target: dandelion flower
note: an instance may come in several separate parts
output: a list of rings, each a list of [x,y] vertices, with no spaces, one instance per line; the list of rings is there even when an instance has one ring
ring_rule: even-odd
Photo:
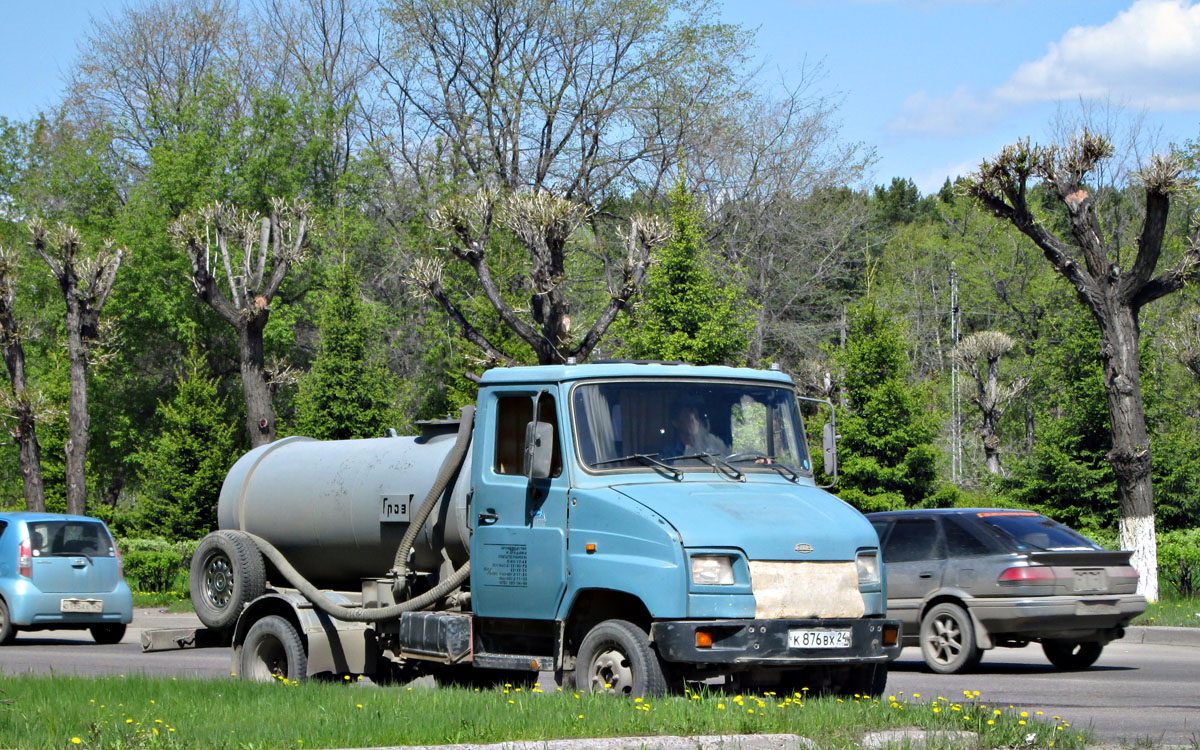
[[[82,742],[81,738],[77,737],[74,737],[70,739],[73,744],[79,744]]]
[[[1018,724],[1021,725],[1025,725],[1028,723],[1024,720],[1019,720]]]
[[[131,718],[127,718],[126,720],[126,724],[131,724],[133,723],[133,719]]]
[[[717,705],[717,709],[720,710],[724,710],[725,708],[725,704],[723,703],[718,703]]]
[[[989,719],[987,722],[988,726],[993,725],[995,724],[994,720]]]
[[[360,704],[356,704],[356,707],[360,709],[364,708],[363,704],[359,703]]]

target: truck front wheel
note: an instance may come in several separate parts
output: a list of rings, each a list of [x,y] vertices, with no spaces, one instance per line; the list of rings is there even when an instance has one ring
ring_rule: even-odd
[[[666,692],[666,682],[657,654],[650,645],[647,633],[632,623],[624,620],[612,619],[598,623],[588,632],[581,643],[576,662],[575,679],[576,689],[587,692],[603,692],[630,697],[661,696]]]
[[[263,618],[251,625],[241,649],[239,674],[245,679],[260,682],[270,682],[274,680],[298,682],[306,677],[307,657],[302,639],[291,622],[280,616],[272,615]]]

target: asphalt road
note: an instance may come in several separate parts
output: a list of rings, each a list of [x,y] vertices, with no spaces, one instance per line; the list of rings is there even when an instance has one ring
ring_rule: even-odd
[[[1051,667],[1036,644],[1022,649],[997,649],[987,652],[977,671],[966,675],[938,675],[926,671],[917,649],[907,648],[891,666],[887,694],[922,704],[940,696],[958,702],[965,690],[980,691],[979,702],[1004,708],[1012,706],[1048,717],[1059,716],[1074,729],[1089,728],[1102,742],[1131,745],[1152,742],[1195,747],[1200,744],[1200,646],[1157,645],[1117,641],[1108,646],[1095,666],[1082,672],[1062,672]],[[141,627],[185,627],[196,621],[190,615],[166,615],[140,610],[122,643],[108,647],[95,644],[86,632],[52,631],[19,634],[14,644],[0,648],[0,673],[28,672],[89,675],[138,673],[178,677],[229,678],[231,667],[228,648],[191,649],[143,654],[140,648]]]

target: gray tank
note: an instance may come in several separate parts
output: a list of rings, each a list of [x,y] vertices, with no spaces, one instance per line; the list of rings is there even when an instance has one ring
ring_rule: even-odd
[[[358,591],[362,578],[383,577],[392,567],[398,545],[434,482],[444,460],[456,441],[451,423],[428,428],[423,436],[331,441],[292,436],[252,450],[239,459],[226,476],[218,503],[218,524],[221,529],[246,531],[262,537],[279,549],[300,574],[319,587]],[[466,510],[471,456],[469,450],[458,474],[452,477],[440,501],[414,543],[410,571],[436,573],[438,578],[466,562],[470,554]]]

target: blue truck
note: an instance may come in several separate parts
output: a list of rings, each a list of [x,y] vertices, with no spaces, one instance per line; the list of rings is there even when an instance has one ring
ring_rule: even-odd
[[[579,690],[653,696],[688,680],[720,678],[735,685],[880,696],[885,687],[888,661],[900,651],[899,622],[885,616],[885,580],[876,532],[858,511],[817,486],[794,383],[779,370],[618,362],[491,369],[481,377],[477,406],[465,408],[459,419],[423,424],[421,436],[332,441],[290,437],[250,451],[232,467],[221,491],[217,530],[202,540],[192,560],[192,599],[204,632],[148,631],[142,644],[147,650],[208,642],[233,645],[234,672],[248,679],[299,679],[318,674],[458,674],[488,669],[548,675]],[[826,465],[835,460],[832,428],[825,425]]]

